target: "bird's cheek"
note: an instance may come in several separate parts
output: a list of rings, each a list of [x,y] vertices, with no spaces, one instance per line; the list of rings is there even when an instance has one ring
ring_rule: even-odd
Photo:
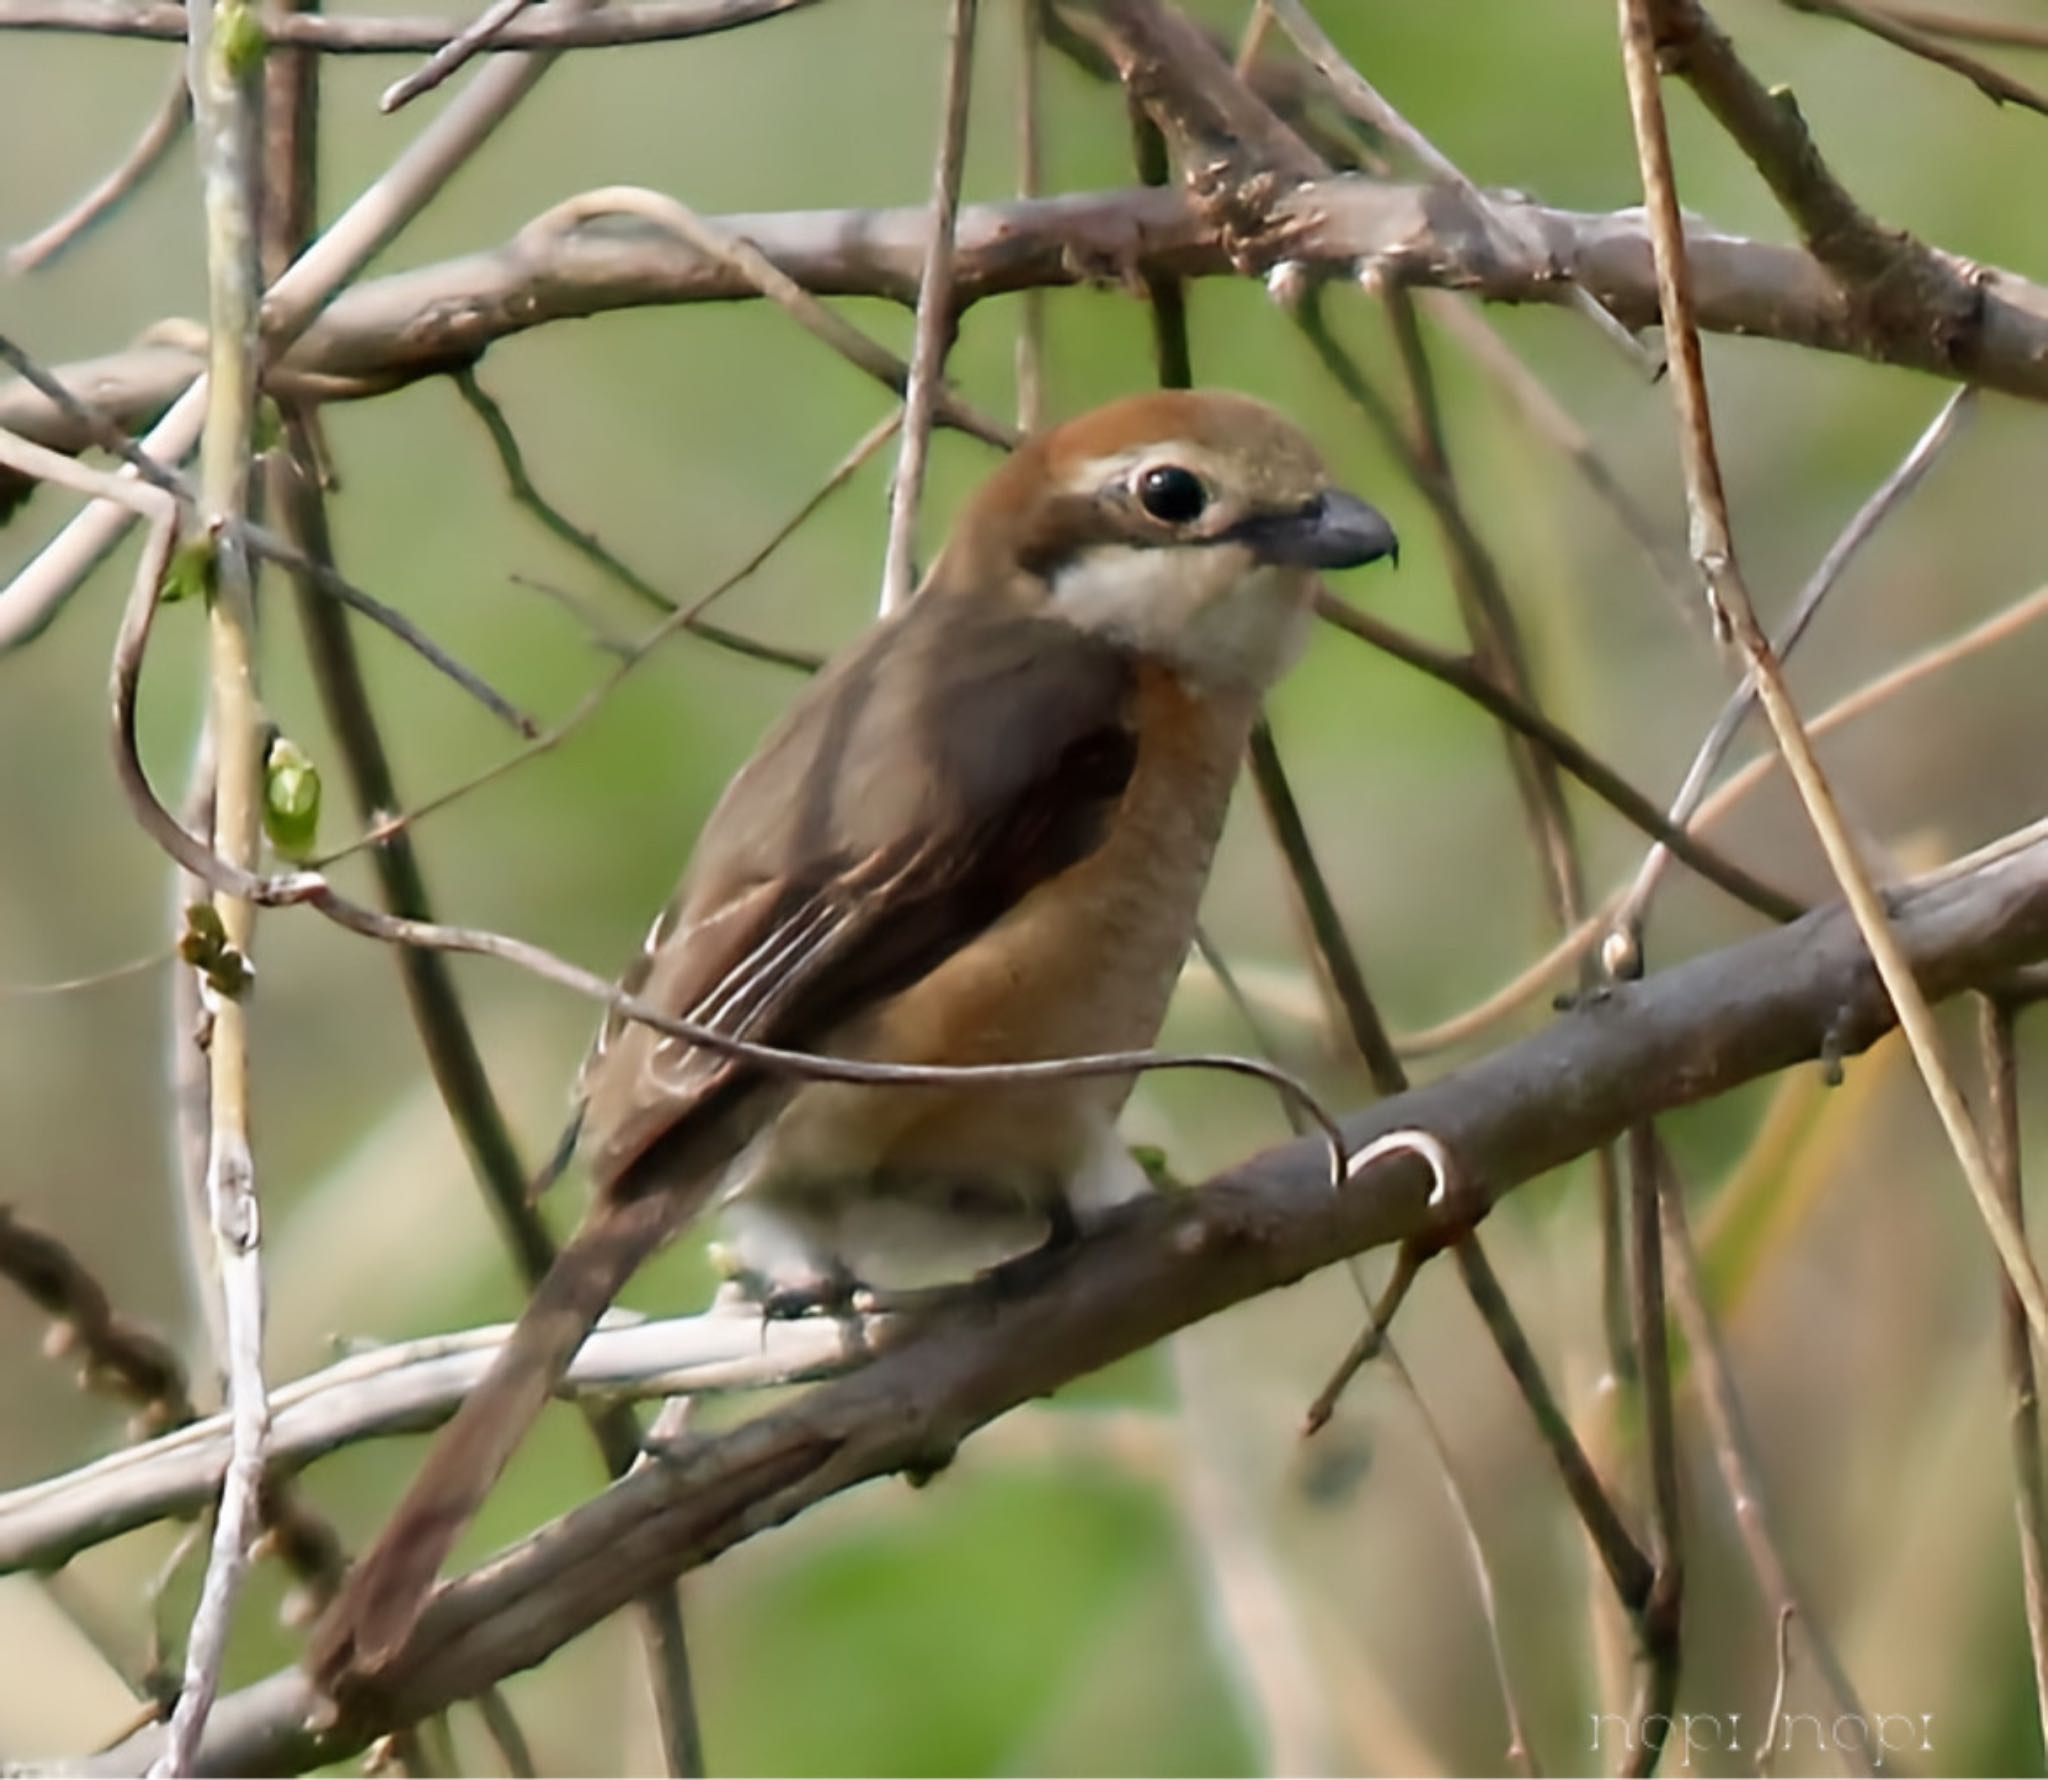
[[[1185,646],[1202,676],[1220,682],[1249,683],[1263,689],[1278,680],[1299,657],[1307,641],[1313,573],[1291,566],[1259,565],[1228,578],[1205,600],[1188,625]]]

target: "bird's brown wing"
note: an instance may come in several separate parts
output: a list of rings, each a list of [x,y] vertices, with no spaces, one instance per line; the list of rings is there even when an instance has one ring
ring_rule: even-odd
[[[923,623],[911,610],[815,685],[760,751],[708,824],[673,924],[661,923],[626,985],[654,1005],[738,1037],[797,1048],[855,1010],[918,978],[989,926],[1032,888],[1093,851],[1133,769],[1137,741],[1128,721],[1130,670],[1120,655],[1061,626],[1022,618]],[[630,1021],[610,1023],[586,1076],[593,1171],[604,1194],[541,1283],[502,1352],[439,1438],[399,1508],[327,1613],[309,1649],[309,1669],[329,1689],[383,1670],[405,1644],[445,1559],[589,1331],[633,1271],[695,1213],[722,1163],[773,1105],[754,1066]]]
[[[1122,653],[1065,625],[1028,616],[941,614],[927,595],[828,671],[758,751],[706,825],[690,875],[624,984],[657,1008],[736,1037],[800,1050],[849,1014],[930,971],[1040,884],[1093,851],[1134,767],[1137,743],[1130,721],[1131,668]],[[586,1154],[599,1186],[632,1192],[633,1165],[670,1135],[684,1136],[763,1083],[757,1068],[617,1016],[608,1022],[584,1077]]]

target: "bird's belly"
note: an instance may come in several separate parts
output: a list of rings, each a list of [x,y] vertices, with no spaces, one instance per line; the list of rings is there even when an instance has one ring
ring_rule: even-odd
[[[1091,856],[1037,887],[986,932],[888,1002],[833,1032],[822,1047],[833,1054],[901,1063],[993,1064],[1147,1048],[1156,1037],[1184,957],[1251,719],[1249,700],[1192,697],[1169,675],[1148,671],[1140,684],[1140,757],[1104,843]],[[1103,1153],[1134,1078],[1120,1074],[1087,1080],[1012,1086],[898,1087],[813,1082],[798,1089],[729,1184],[733,1192],[780,1198],[899,1196],[1037,1206],[1070,1194],[1078,1178],[1104,1173]]]

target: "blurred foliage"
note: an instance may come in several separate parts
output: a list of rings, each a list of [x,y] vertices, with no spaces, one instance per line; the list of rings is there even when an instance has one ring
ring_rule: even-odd
[[[1299,1451],[1298,1415],[1356,1326],[1350,1285],[1321,1277],[1184,1337],[1171,1387],[1148,1361],[1072,1394],[1096,1406],[1169,1413],[1162,1464],[976,1446],[925,1491],[878,1484],[728,1556],[686,1585],[712,1763],[719,1772],[1232,1772],[1259,1765],[1269,1744],[1189,1493],[1217,1485],[1288,1612],[1274,1640],[1306,1665],[1316,1764],[1335,1771],[1497,1768],[1506,1737],[1461,1539],[1404,1399],[1368,1372],[1319,1446]],[[1770,1083],[1671,1120],[1791,1562],[1873,1711],[1925,1720],[1927,1771],[2039,1767],[2009,1510],[1990,1257],[1902,1058],[1850,1062],[1844,1096]],[[701,41],[568,57],[374,272],[492,245],[561,196],[621,181],[672,189],[702,211],[921,203],[937,128],[938,0],[831,0],[787,20]],[[518,1295],[412,1042],[394,973],[360,941],[306,917],[263,922],[255,1010],[276,1377],[317,1365],[336,1339],[395,1337],[510,1314]],[[762,304],[631,313],[512,339],[481,366],[543,489],[653,581],[688,599],[746,556],[884,409],[880,394]],[[1397,1028],[1434,1022],[1500,983],[1550,937],[1500,744],[1484,719],[1434,685],[1329,635],[1275,700],[1274,723],[1373,984]],[[625,957],[668,890],[710,801],[793,687],[788,675],[683,640],[634,678],[572,743],[432,818],[420,835],[441,910],[602,966]],[[573,616],[512,578],[560,583],[625,632],[646,614],[511,507],[482,428],[439,382],[329,411],[340,564],[534,711],[562,713],[607,667]],[[1652,793],[1668,792],[1728,683],[1724,667],[1558,457],[1441,338],[1434,343],[1458,475],[1517,602],[1547,706]],[[200,1347],[176,1231],[162,1064],[167,998],[161,969],[59,997],[0,994],[0,1192],[90,1257],[120,1304]],[[45,983],[170,949],[177,897],[106,770],[103,674],[132,544],[34,647],[0,664],[0,984]],[[1317,8],[1355,62],[1477,179],[1591,210],[1638,198],[1609,8],[1529,0],[1367,6]],[[1758,0],[1724,0],[1723,19],[1761,75],[1791,85],[1831,160],[1874,212],[1961,253],[2041,277],[2048,124],[1839,26]],[[1590,1766],[1600,1695],[1586,1559],[1528,1419],[1452,1281],[1434,1268],[1401,1318],[1403,1348],[1454,1452],[1501,1586],[1507,1658],[1547,1765]],[[1814,707],[2032,588],[2048,550],[2040,417],[1995,399],[1842,586],[1794,671]],[[1776,609],[1943,397],[1930,380],[1761,343],[1708,346],[1731,498],[1754,587]],[[1826,749],[1856,818],[1879,849],[1950,855],[2039,812],[2048,639],[2025,637],[1921,689]],[[1408,538],[1402,570],[1343,590],[1443,642],[1458,628],[1427,511],[1256,284],[1207,283],[1190,293],[1197,377],[1260,392],[1297,416]],[[0,58],[0,239],[19,239],[102,172],[157,98],[167,46],[16,34]],[[96,354],[204,301],[190,150],[52,272],[0,284],[0,325],[48,362]],[[1589,1174],[1577,1167],[1514,1198],[1488,1228],[1498,1265],[1571,1403],[1597,1423],[1603,1371]],[[1690,1400],[1682,1402],[1691,1509],[1685,1710],[1765,1719],[1773,1644]],[[1667,398],[1569,314],[1492,313],[1676,541],[1684,534]],[[129,1713],[114,1675],[30,1579],[1,1581],[0,1758],[90,1748]],[[828,648],[863,624],[879,584],[886,463],[875,463],[726,606],[727,621]],[[636,1642],[612,1623],[508,1690],[550,1770],[647,1770],[657,1758]],[[457,967],[514,1126],[536,1159],[554,1138],[591,1009],[501,966]],[[121,1439],[120,1410],[77,1392],[23,1304],[0,1297],[0,1484],[58,1471]],[[501,758],[512,738],[381,636],[363,645],[405,791],[423,798]],[[1270,1100],[1239,1083],[1164,1077],[1140,1091],[1128,1127],[1192,1179],[1284,1131]],[[1049,298],[1052,405],[1067,413],[1148,381],[1147,319],[1125,293],[1085,290]],[[1211,896],[1210,931],[1244,971],[1306,984],[1255,810],[1239,808]],[[438,102],[379,117],[388,59],[328,62],[321,170],[329,213],[378,172]],[[1097,189],[1129,179],[1123,101],[1057,62],[1045,71],[1049,185]],[[175,1537],[157,1528],[75,1562],[62,1598],[131,1673],[143,1660],[139,1593]],[[1724,230],[1787,238],[1764,188],[1688,97],[1672,96],[1685,202]],[[144,747],[162,786],[181,783],[201,695],[199,606],[166,611],[144,693]],[[594,1487],[589,1443],[566,1416],[532,1443],[464,1550],[478,1556]],[[984,6],[967,195],[1008,192],[1016,30],[1007,0]],[[287,601],[267,602],[265,695],[327,781],[326,844],[351,822]],[[419,1449],[398,1441],[324,1461],[305,1489],[359,1543],[391,1504]],[[1780,788],[1729,825],[1740,855],[1815,896],[1826,878]],[[1658,905],[1653,965],[1751,930],[1723,899],[1681,884]],[[1007,409],[1015,305],[970,314],[953,365],[974,400]],[[230,1679],[253,1679],[293,1653],[269,1576],[247,1600]],[[990,461],[972,442],[938,441],[926,540]],[[635,1282],[639,1305],[694,1304],[710,1285],[694,1242]],[[1579,805],[1592,883],[1612,884],[1640,849],[1604,812]],[[1374,376],[1391,377],[1384,323],[1365,296],[1339,292],[1331,310]],[[1364,1073],[1297,1025],[1290,1050],[1339,1102],[1365,1098]],[[1191,988],[1169,1036],[1185,1046],[1250,1042],[1225,1009]],[[65,511],[41,494],[0,535],[0,573],[25,561]],[[907,316],[857,302],[861,323],[906,346]],[[1720,1746],[1689,1752],[1700,1772],[1748,1770]],[[1744,1159],[1786,1095],[1792,1128]],[[196,1580],[188,1568],[161,1609],[178,1626]],[[459,1715],[465,1757],[493,1759]],[[1195,8],[1234,31],[1242,6]],[[1802,1750],[1780,1772],[1832,1769]]]

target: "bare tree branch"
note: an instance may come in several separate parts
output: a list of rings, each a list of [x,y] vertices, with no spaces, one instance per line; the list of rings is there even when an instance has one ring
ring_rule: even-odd
[[[1895,10],[1848,0],[1782,0],[1791,9],[1836,19],[1859,28],[1904,51],[1967,79],[1995,104],[2011,103],[2048,116],[2048,97],[1982,60],[1954,50]]]
[[[1581,284],[1632,328],[1653,325],[1659,313],[1647,233],[1640,211],[1585,215],[1497,197],[1492,213],[1513,225],[1503,236],[1445,189],[1342,176],[1311,182],[1276,200],[1254,233],[1226,235],[1182,192],[1146,189],[962,207],[952,289],[961,307],[1016,291],[1158,274],[1185,278],[1231,276],[1287,264],[1345,273],[1361,259],[1391,259],[1411,286],[1448,288],[1499,303],[1549,303],[1561,278]],[[758,288],[731,265],[661,231],[618,218],[567,226],[551,211],[500,248],[354,286],[337,297],[269,370],[271,388],[317,400],[363,399],[473,361],[493,343],[536,326],[625,308],[754,299]],[[2037,399],[2048,398],[2048,289],[2011,273],[1928,252],[1971,284],[1975,308],[1966,337],[1853,313],[1831,271],[1810,253],[1720,234],[1695,222],[1686,232],[1697,319],[1701,328],[1861,357]],[[868,295],[914,304],[930,213],[921,208],[767,213],[709,219],[723,237],[747,240],[805,290],[819,296]],[[148,344],[60,368],[65,382],[131,430],[147,425],[190,383],[197,362],[182,345]],[[89,440],[37,392],[13,382],[0,385],[0,425],[60,449],[79,451]]]
[[[930,228],[915,313],[914,346],[904,389],[904,416],[896,466],[892,477],[880,610],[885,615],[908,600],[916,578],[915,541],[931,432],[943,387],[945,361],[958,321],[952,290],[956,223],[966,144],[977,0],[950,0],[940,137],[933,168]]]
[[[441,1591],[392,1669],[388,1690],[327,1717],[298,1673],[284,1673],[223,1701],[202,1759],[219,1771],[291,1771],[358,1749],[385,1724],[411,1721],[538,1658],[643,1590],[650,1577],[691,1567],[861,1480],[908,1467],[928,1471],[985,1421],[1205,1316],[1366,1249],[1411,1238],[1445,1240],[1517,1184],[1615,1136],[1631,1123],[1820,1054],[1854,1053],[1891,1026],[1891,1013],[1852,919],[1837,907],[1614,991],[1602,1002],[1468,1069],[1345,1122],[1353,1147],[1398,1128],[1434,1132],[1461,1162],[1470,1193],[1432,1212],[1428,1169],[1410,1160],[1375,1169],[1332,1193],[1320,1146],[1305,1140],[1265,1154],[1193,1191],[1126,1206],[1034,1289],[998,1299],[974,1292],[934,1310],[870,1365],[727,1434],[694,1437],[513,1552]],[[2048,836],[2036,828],[1897,894],[1899,933],[1929,994],[1941,996],[2048,953]],[[128,1773],[147,1762],[160,1736],[153,1728],[80,1766],[83,1772]]]
[[[155,171],[191,120],[190,93],[182,66],[177,66],[162,100],[121,162],[60,216],[4,255],[4,270],[17,275],[46,267],[111,212]]]
[[[0,1273],[52,1319],[51,1355],[78,1353],[82,1383],[95,1388],[116,1390],[134,1405],[143,1428],[158,1428],[188,1420],[193,1412],[183,1366],[168,1343],[119,1312],[92,1271],[56,1237],[23,1224],[10,1207],[0,1203]]]
[[[505,24],[480,47],[488,51],[552,51],[684,39],[723,31],[799,10],[816,0],[639,0],[598,13],[556,0]],[[454,18],[331,16],[315,13],[291,13],[264,19],[267,40],[331,53],[358,54],[434,52],[459,39],[466,23]],[[0,28],[182,41],[187,33],[185,7],[156,0],[133,6],[118,0],[0,0]]]
[[[1710,106],[1725,104],[1724,125],[1753,154],[1794,216],[1810,216],[1818,251],[1831,250],[1846,268],[1908,286],[1916,269],[1932,274],[1926,254],[1901,251],[1896,238],[1878,239],[1819,163],[1802,126],[1792,136],[1756,127],[1756,97],[1781,118],[1784,110],[1762,90],[1694,0],[1619,0],[1621,47],[1665,320],[1694,557],[1717,624],[1737,646],[1801,802],[1899,1011],[1902,1029],[1972,1198],[2039,1341],[2048,1342],[2048,1295],[2022,1234],[1998,1192],[1981,1134],[1948,1066],[1939,1030],[1891,929],[1890,920],[1790,696],[1777,655],[1761,626],[1735,551],[1715,441],[1693,301],[1690,261],[1680,216],[1659,81],[1659,26],[1687,33],[1692,75]],[[1916,311],[1926,326],[1941,310],[1931,299]]]

